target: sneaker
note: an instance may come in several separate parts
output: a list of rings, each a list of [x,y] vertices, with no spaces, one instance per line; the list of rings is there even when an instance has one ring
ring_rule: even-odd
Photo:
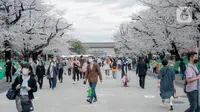
[[[75,84],[75,81],[72,83]]]
[[[163,107],[164,105],[165,107],[165,100],[162,100],[162,103],[159,105]]]
[[[89,99],[85,100],[90,103],[91,105],[92,103],[93,102]]]
[[[97,101],[96,97],[93,101],[93,102],[97,102]]]

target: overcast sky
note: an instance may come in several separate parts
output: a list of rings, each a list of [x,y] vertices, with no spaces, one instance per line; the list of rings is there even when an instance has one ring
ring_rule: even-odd
[[[69,22],[73,23],[73,27],[75,30],[73,33],[74,36],[84,42],[110,42],[114,40],[112,38],[117,29],[121,22],[131,21],[130,17],[132,13],[135,13],[146,8],[134,0],[45,0],[48,2],[52,4],[56,4],[56,8],[63,10],[67,10],[65,11],[67,12],[65,16],[68,20]]]

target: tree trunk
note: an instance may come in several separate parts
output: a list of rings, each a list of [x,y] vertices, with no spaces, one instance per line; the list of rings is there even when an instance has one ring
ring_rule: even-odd
[[[9,50],[7,51],[5,51],[5,60],[9,59],[10,61],[11,59],[11,51]]]
[[[171,43],[173,50],[171,53],[175,55],[175,60],[178,61],[181,59],[181,58],[176,45],[175,44],[173,40]]]

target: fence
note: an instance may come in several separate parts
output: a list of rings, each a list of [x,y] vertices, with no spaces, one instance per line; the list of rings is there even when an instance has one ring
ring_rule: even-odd
[[[7,63],[4,61],[0,61],[0,79],[1,81],[4,77],[4,76],[6,69],[5,64]],[[18,68],[18,62],[14,60],[14,61],[11,62],[15,65],[16,69]],[[23,63],[27,63],[25,61],[21,61]],[[17,75],[16,73],[15,75]]]

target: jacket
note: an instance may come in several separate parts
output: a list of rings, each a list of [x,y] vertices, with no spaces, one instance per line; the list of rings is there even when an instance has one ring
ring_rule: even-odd
[[[87,66],[86,77],[85,75],[86,79],[86,81],[87,79],[89,83],[98,82],[98,77],[99,77],[101,81],[102,79],[102,75],[100,69],[100,67],[95,63],[94,62],[93,67],[91,70],[90,65]]]
[[[45,74],[45,67],[42,65],[38,65],[36,69],[36,75],[39,77],[43,77]]]
[[[28,82],[28,86],[32,89],[29,91],[28,90],[28,95],[30,99],[34,99],[34,97],[33,93],[36,92],[37,92],[37,87],[38,89],[37,84],[37,83],[34,76],[30,76],[30,78]],[[17,76],[13,84],[12,85],[12,89],[15,89],[16,90],[17,85],[20,84],[21,85],[23,81],[22,76],[18,76],[18,78]],[[17,90],[17,94],[15,95],[18,95],[20,91],[20,90],[21,89]]]
[[[57,67],[55,66],[53,66],[53,78],[57,78],[57,74],[58,72],[57,71]],[[50,77],[50,66],[47,71],[47,76]]]
[[[139,76],[146,76],[147,68],[147,66],[145,62],[143,61],[139,61],[137,65],[136,74],[139,74]]]

